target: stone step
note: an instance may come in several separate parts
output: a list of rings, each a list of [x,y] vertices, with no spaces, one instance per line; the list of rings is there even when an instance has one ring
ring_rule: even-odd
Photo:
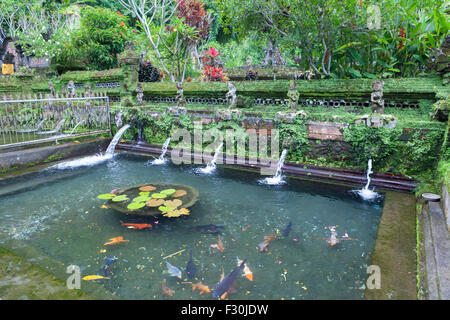
[[[430,299],[450,300],[450,232],[447,230],[445,218],[439,202],[428,202],[429,207],[428,214],[424,216],[425,247],[426,253],[427,273],[428,277],[429,295]]]

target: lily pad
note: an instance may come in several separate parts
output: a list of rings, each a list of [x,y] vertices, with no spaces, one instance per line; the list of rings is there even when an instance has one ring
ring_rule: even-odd
[[[146,203],[147,206],[152,207],[158,207],[164,204],[164,200],[162,199],[152,199],[147,202]]]
[[[139,188],[140,191],[145,191],[143,192],[148,191],[152,191],[156,190],[156,187],[152,186],[144,186]]]
[[[141,202],[133,202],[131,203],[126,207],[130,210],[136,210],[141,208],[145,206],[145,203]]]
[[[161,212],[165,213],[163,212],[168,212],[172,211],[176,209],[175,207],[171,207],[161,206],[158,208]]]
[[[160,191],[160,194],[163,194],[170,195],[176,192],[176,190],[174,189],[167,189]]]
[[[163,199],[167,197],[167,196],[168,195],[159,193],[155,193],[151,195],[152,198],[161,199]]]
[[[185,190],[183,190],[179,189],[181,190],[176,190],[176,192],[172,194],[172,197],[181,197],[187,194],[187,191]]]
[[[151,199],[149,198],[151,197],[145,196],[139,196],[135,198],[131,201],[134,202],[145,202]]]
[[[176,210],[172,210],[174,211],[170,211],[162,215],[165,217],[171,218],[174,217],[179,217],[180,215],[180,213]]]
[[[107,201],[106,205],[112,209],[116,210],[125,214],[140,216],[156,216],[164,214],[171,211],[177,211],[170,216],[187,215],[188,211],[180,210],[183,208],[188,208],[192,206],[197,202],[199,195],[197,190],[191,186],[178,184],[154,182],[154,183],[149,182],[149,183],[118,190],[116,202],[111,199],[105,201]],[[127,206],[132,203],[139,203],[138,208],[144,204],[145,206],[139,209],[129,209]],[[184,194],[183,198],[176,199],[172,196],[176,194],[177,190],[182,190],[177,194]],[[169,202],[172,206],[163,204],[168,200],[178,200],[173,203]],[[176,191],[170,195],[161,192],[161,190],[170,190],[165,192],[171,193],[174,189]],[[158,209],[160,207],[165,207],[164,212]],[[153,193],[147,190],[155,188]],[[178,206],[180,200],[182,200],[182,205]],[[150,192],[148,195],[143,192]],[[139,189],[144,187],[144,190]],[[130,207],[134,208],[134,205]]]
[[[116,196],[115,194],[107,193],[106,194],[102,194],[97,196],[97,198],[104,200],[107,200],[115,198]]]
[[[129,200],[128,196],[126,195],[118,195],[120,196],[116,196],[110,200],[114,201],[112,202],[120,202],[124,201]]]
[[[173,199],[175,200],[168,200],[164,202],[164,205],[168,207],[174,207],[176,208],[182,205],[183,202],[182,201],[178,199]]]
[[[190,214],[190,210],[185,208],[181,208],[177,210],[175,211],[177,211],[182,215],[188,215]]]

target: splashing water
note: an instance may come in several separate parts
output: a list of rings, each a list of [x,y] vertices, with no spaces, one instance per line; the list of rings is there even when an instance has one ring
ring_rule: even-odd
[[[198,169],[198,172],[206,174],[209,174],[215,171],[216,167],[216,163],[218,156],[219,152],[222,150],[223,144],[222,142],[215,151],[215,153],[213,159],[208,163],[206,167]]]
[[[362,199],[367,200],[374,200],[374,199],[379,197],[379,194],[369,189],[369,186],[371,182],[371,177],[369,176],[373,173],[372,168],[372,159],[368,159],[368,168],[366,176],[367,178],[367,182],[365,186],[360,190],[354,190]]]
[[[150,164],[156,165],[160,165],[165,163],[166,161],[166,159],[164,158],[168,148],[170,141],[171,141],[171,137],[169,137],[164,143],[162,147],[162,152],[158,159],[156,159],[150,162]]]
[[[83,166],[91,166],[113,158],[115,149],[116,146],[124,132],[131,126],[127,124],[120,129],[115,135],[109,145],[105,153],[103,154],[99,154],[92,156],[85,157],[78,159],[61,163],[51,167],[50,168],[62,169],[75,168]]]
[[[270,177],[260,180],[260,183],[271,185],[277,185],[284,184],[285,182],[281,174],[282,174],[282,169],[287,154],[287,150],[285,149],[284,149],[277,165],[277,169],[275,175],[272,177]]]

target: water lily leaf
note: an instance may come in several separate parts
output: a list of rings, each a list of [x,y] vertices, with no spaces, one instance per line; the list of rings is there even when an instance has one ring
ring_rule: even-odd
[[[164,205],[168,207],[176,207],[174,208],[181,206],[183,202],[182,201],[178,199],[173,199],[175,200],[168,200],[164,202]]]
[[[134,202],[145,202],[151,199],[149,198],[151,197],[145,196],[139,196],[135,198],[131,201]]]
[[[170,211],[162,215],[165,217],[171,218],[174,217],[178,217],[180,216],[180,212],[179,214],[178,210],[173,210],[175,211]]]
[[[141,208],[145,206],[145,203],[141,202],[133,202],[131,203],[126,207],[130,210],[136,210]]]
[[[147,206],[152,207],[158,207],[162,205],[163,203],[164,205],[164,200],[162,199],[152,199],[147,202],[146,203]]]
[[[114,202],[120,202],[124,201],[129,200],[128,196],[126,195],[120,195],[115,197],[111,200]]]
[[[181,209],[177,210],[181,215],[188,215],[190,214],[190,210],[185,208],[179,208]]]
[[[150,193],[151,192],[146,191],[148,192],[140,192],[139,195],[141,196],[145,196],[149,197]]]
[[[183,190],[179,189],[181,190],[176,190],[176,192],[172,194],[172,197],[181,197],[187,194],[188,193],[184,190]]]
[[[109,193],[105,193],[107,194],[102,194],[97,196],[97,198],[104,200],[112,199],[116,197],[116,195]]]
[[[176,192],[176,190],[174,189],[166,189],[159,192],[162,194],[170,195]]]
[[[163,212],[167,212],[172,211],[176,209],[177,208],[173,207],[160,206],[158,209]]]
[[[167,197],[167,196],[168,195],[159,193],[155,193],[151,195],[152,198],[161,199],[163,199]]]
[[[156,187],[150,186],[144,186],[139,188],[140,191],[145,191],[143,192],[148,191],[152,191],[156,190]]]

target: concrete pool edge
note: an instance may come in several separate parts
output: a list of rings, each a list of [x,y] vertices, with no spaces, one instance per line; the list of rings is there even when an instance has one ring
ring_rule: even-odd
[[[105,150],[111,139],[102,137],[98,137],[76,142],[74,141],[62,144],[22,150],[16,150],[8,152],[0,152],[0,180],[8,179],[12,177],[35,171],[37,166],[45,166],[45,165],[53,162],[95,153]]]
[[[378,234],[374,250],[372,254],[372,260],[371,265],[375,265],[380,268],[381,276],[381,289],[365,289],[365,300],[417,300],[417,290],[416,277],[417,267],[416,244],[416,204],[415,195],[396,192],[387,191],[385,195],[385,199],[382,216],[379,223]]]

